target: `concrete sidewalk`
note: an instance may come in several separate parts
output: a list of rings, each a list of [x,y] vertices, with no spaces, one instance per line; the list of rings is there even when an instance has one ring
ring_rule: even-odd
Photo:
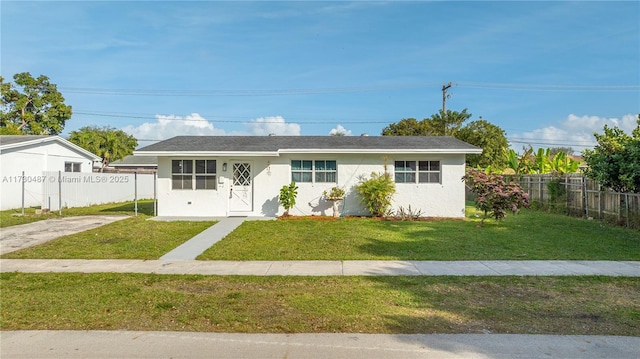
[[[184,260],[171,261],[163,260],[73,260],[51,259],[0,259],[0,272],[22,272],[26,273],[69,272],[94,273],[101,272],[128,273],[185,274],[220,275],[292,276],[461,276],[573,276],[590,275],[640,277],[640,261],[555,261],[551,260],[527,261],[206,261]]]
[[[401,335],[367,334],[244,334],[222,333],[170,332],[111,331],[0,331],[0,355],[3,359],[34,358],[129,358],[133,359],[162,358],[270,358],[395,359],[426,358],[452,359],[521,358],[620,358],[638,358],[640,354],[640,337],[594,336],[475,334],[429,334]]]

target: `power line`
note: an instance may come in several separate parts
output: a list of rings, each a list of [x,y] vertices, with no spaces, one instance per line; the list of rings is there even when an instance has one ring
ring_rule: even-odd
[[[542,140],[520,141],[510,140],[507,141],[513,144],[537,145],[551,146],[570,147],[592,147],[597,144],[596,142],[590,143],[582,142],[584,143],[567,143],[566,141],[558,142],[550,142],[544,139]]]
[[[307,88],[273,89],[206,89],[202,90],[188,89],[136,89],[114,88],[58,87],[62,92],[92,95],[152,96],[196,96],[200,97],[213,96],[283,96],[344,93],[365,92],[414,88],[426,88],[440,86],[435,83],[398,83],[400,84],[368,85],[345,87]],[[640,85],[636,84],[596,85],[556,84],[533,84],[481,82],[462,81],[453,83],[458,87],[512,91],[541,91],[554,92],[561,91],[584,92],[640,92]]]
[[[143,96],[280,96],[339,93],[379,91],[411,88],[430,87],[436,85],[433,83],[403,83],[404,84],[369,85],[346,87],[312,88],[272,89],[217,89],[203,90],[183,89],[179,90],[155,89],[130,89],[88,88],[66,87],[59,87],[59,89],[67,93],[91,94],[96,95],[120,95]]]
[[[539,138],[528,138],[518,137],[506,136],[513,142],[517,142],[536,141],[540,140],[545,141],[551,141],[558,142],[558,144],[562,144],[567,142],[564,140],[541,139]],[[591,144],[596,143],[595,139],[592,141],[586,141],[574,140],[574,143]]]
[[[561,91],[568,92],[640,92],[640,85],[631,85],[627,84],[621,85],[588,85],[566,84],[529,84],[507,83],[475,82],[457,82],[456,86],[471,88],[500,90],[519,91],[552,92],[557,92]]]
[[[187,118],[187,116],[177,116],[173,117],[169,116],[162,116],[162,120],[172,121],[195,122],[231,123],[249,124],[259,122],[254,119],[249,120],[242,116],[223,116],[201,115],[203,119],[197,119]],[[102,117],[135,119],[152,120],[156,120],[159,118],[155,115],[137,114],[113,113],[80,111],[79,111],[74,111],[74,114]],[[357,121],[353,120],[331,120],[341,124],[388,124],[392,122],[392,120],[382,120],[374,121],[366,119]],[[296,123],[309,124],[328,124],[327,120],[308,121],[302,120],[293,120],[289,119],[286,121],[295,121]],[[282,123],[282,121],[276,120],[262,120],[258,123]],[[224,120],[219,118],[245,118],[244,120]],[[219,119],[206,119],[203,117],[212,118],[217,118]]]

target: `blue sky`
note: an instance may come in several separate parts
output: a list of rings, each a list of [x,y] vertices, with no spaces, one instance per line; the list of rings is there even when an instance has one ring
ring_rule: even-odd
[[[640,110],[640,1],[549,1],[533,2],[511,1],[383,2],[379,1],[277,2],[66,1],[62,2],[1,1],[1,75],[7,80],[20,71],[46,75],[55,83],[75,112],[62,135],[86,125],[110,125],[136,135],[142,145],[177,135],[267,135],[327,135],[338,129],[352,135],[379,135],[383,127],[404,118],[428,118],[442,107],[442,85],[452,82],[446,108],[459,111],[464,109],[503,128],[516,149],[529,142],[535,147],[571,146],[578,151],[593,143],[593,133],[609,123],[630,131]]]

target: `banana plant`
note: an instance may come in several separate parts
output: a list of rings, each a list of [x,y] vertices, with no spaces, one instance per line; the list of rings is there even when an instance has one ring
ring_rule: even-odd
[[[568,156],[563,152],[559,152],[552,158],[550,162],[551,172],[556,174],[563,175],[569,173],[574,173],[578,170],[580,163],[574,160]]]
[[[550,157],[550,148],[545,149],[539,148],[534,158],[533,173],[542,174],[549,173],[551,172]]]
[[[517,153],[512,149],[505,149],[505,156],[507,168],[513,170],[516,175],[520,174],[521,172],[521,166],[520,159]]]

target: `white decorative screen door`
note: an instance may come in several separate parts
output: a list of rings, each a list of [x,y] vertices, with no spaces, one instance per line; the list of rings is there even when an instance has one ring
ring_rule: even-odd
[[[240,162],[236,163],[232,163],[232,168],[233,174],[230,197],[229,212],[250,212],[253,210],[252,181],[251,164],[246,162]]]

